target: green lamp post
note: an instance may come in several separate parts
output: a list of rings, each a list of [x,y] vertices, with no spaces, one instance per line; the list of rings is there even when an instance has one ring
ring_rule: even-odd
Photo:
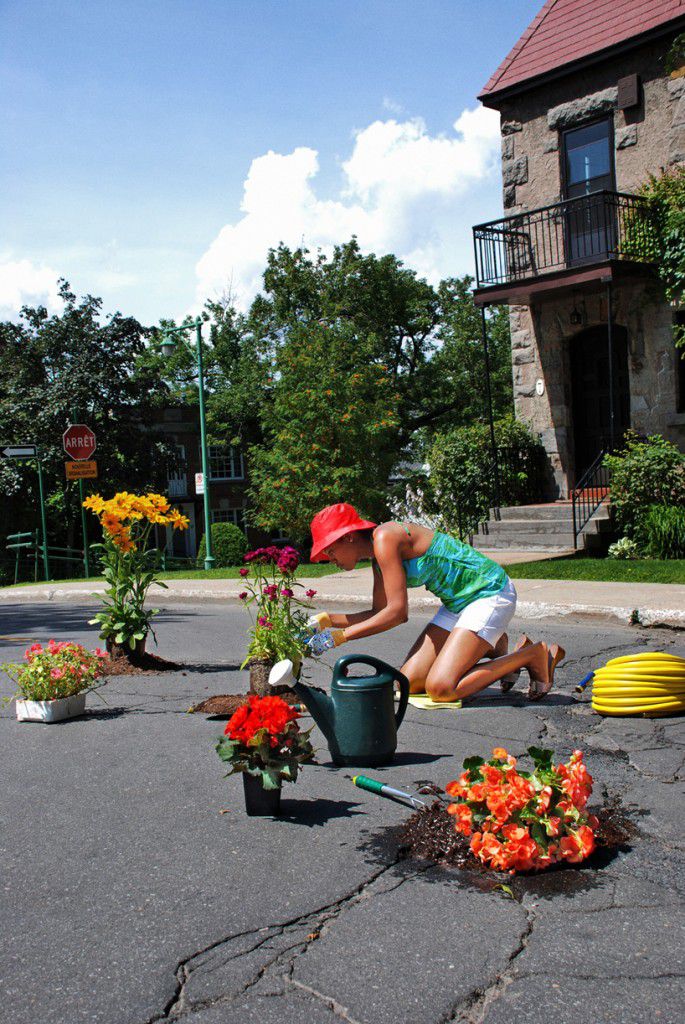
[[[171,335],[180,334],[184,345],[192,353],[192,347],[186,340],[183,334],[194,327],[196,332],[195,358],[197,363],[201,443],[201,452],[204,487],[204,509],[206,552],[204,563],[205,570],[213,569],[215,562],[212,552],[211,537],[211,530],[209,464],[205,411],[204,392],[203,352],[202,343],[202,320],[198,318],[192,323],[175,328],[164,328],[165,339],[161,345],[162,354],[167,358],[173,354],[176,344]]]

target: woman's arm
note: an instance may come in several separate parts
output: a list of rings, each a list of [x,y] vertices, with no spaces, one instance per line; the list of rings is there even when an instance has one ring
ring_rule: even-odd
[[[331,627],[336,628],[343,628],[365,622],[387,606],[387,602],[382,573],[375,559],[372,563],[373,583],[372,610],[348,614],[338,613],[330,615]]]
[[[374,570],[374,587],[373,608],[371,612],[358,613],[348,616],[332,616],[334,627],[344,628],[344,636],[346,641],[356,640],[385,631],[408,620],[408,598],[405,573],[399,549],[402,538],[395,533],[383,527],[377,533],[374,542],[374,551],[379,571]],[[337,620],[345,618],[346,622],[338,624]]]

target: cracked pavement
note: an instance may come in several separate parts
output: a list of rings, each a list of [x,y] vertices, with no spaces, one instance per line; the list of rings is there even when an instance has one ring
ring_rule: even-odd
[[[185,713],[190,705],[213,693],[245,691],[248,679],[240,669],[246,613],[229,604],[167,606],[155,622],[160,654],[185,664],[181,672],[114,678],[103,691],[107,704],[91,695],[86,718],[50,727],[15,722],[11,706],[0,713],[2,891],[0,1020],[20,1024],[152,1024],[155,1020],[191,1024],[285,1024],[304,1020],[313,1024],[502,1024],[506,1021],[575,1024],[581,1013],[597,1022],[680,1021],[683,1002],[683,790],[685,782],[685,719],[602,719],[573,697],[573,687],[590,669],[621,653],[652,648],[685,654],[683,633],[569,620],[515,621],[533,637],[558,640],[569,652],[549,699],[532,707],[523,700],[523,683],[505,697],[488,693],[460,711],[425,712],[409,707],[394,766],[371,773],[408,789],[430,779],[442,785],[457,774],[463,758],[501,743],[518,756],[532,743],[550,745],[562,757],[581,746],[595,780],[594,800],[621,798],[639,830],[624,848],[601,857],[598,865],[512,880],[513,899],[482,875],[400,858],[388,834],[410,811],[352,788],[347,770],[332,767],[321,735],[314,733],[320,764],[305,769],[298,785],[284,787],[282,820],[246,818],[240,778],[227,779],[213,748],[224,723]],[[88,606],[52,603],[0,607],[0,661],[20,660],[28,640],[75,639],[93,646],[98,642]],[[397,665],[429,615],[415,613],[405,626],[345,650],[364,650]],[[322,664],[312,674],[313,682],[326,684],[328,673]],[[0,692],[9,695],[13,684],[4,676]]]

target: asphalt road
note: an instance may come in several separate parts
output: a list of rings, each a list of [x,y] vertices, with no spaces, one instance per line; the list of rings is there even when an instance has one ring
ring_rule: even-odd
[[[555,690],[545,703],[529,706],[520,695],[485,695],[460,712],[410,710],[400,731],[397,764],[373,773],[406,788],[429,779],[443,784],[456,775],[464,757],[502,744],[519,756],[530,743],[544,743],[565,756],[578,745],[586,750],[597,798],[619,796],[634,815],[640,834],[598,867],[566,870],[513,882],[516,899],[484,887],[479,876],[397,859],[386,832],[409,812],[352,788],[344,770],[332,768],[319,733],[320,764],[306,769],[297,785],[286,787],[281,821],[246,818],[240,778],[227,779],[212,747],[224,724],[185,712],[189,705],[213,693],[245,691],[247,674],[240,672],[246,613],[234,605],[184,605],[165,610],[156,621],[160,654],[184,663],[183,672],[112,679],[105,689],[106,705],[92,695],[86,718],[51,727],[16,723],[9,705],[0,718],[1,821],[0,1018],[4,1024],[134,1024],[179,1018],[189,1024],[320,1024],[435,1024],[455,1021],[575,1024],[588,1018],[600,1024],[680,1021],[683,1003],[683,799],[685,719],[602,720],[572,698],[573,686],[590,668],[621,652],[654,648],[685,654],[683,634],[549,620],[516,623],[535,637],[559,640],[569,653]],[[29,639],[74,639],[96,646],[96,629],[85,624],[92,611],[76,604],[0,606],[0,661],[19,660]],[[408,624],[357,647],[397,665],[428,616],[414,615]],[[314,680],[325,684],[327,671],[320,666]],[[13,687],[3,676],[2,694]]]

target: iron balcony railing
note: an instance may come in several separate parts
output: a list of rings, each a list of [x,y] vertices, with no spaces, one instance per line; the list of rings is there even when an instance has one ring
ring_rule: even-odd
[[[483,288],[520,282],[543,275],[617,259],[628,260],[639,263],[653,263],[656,258],[656,234],[647,202],[639,196],[609,191],[599,191],[594,193],[473,227],[477,288]]]

